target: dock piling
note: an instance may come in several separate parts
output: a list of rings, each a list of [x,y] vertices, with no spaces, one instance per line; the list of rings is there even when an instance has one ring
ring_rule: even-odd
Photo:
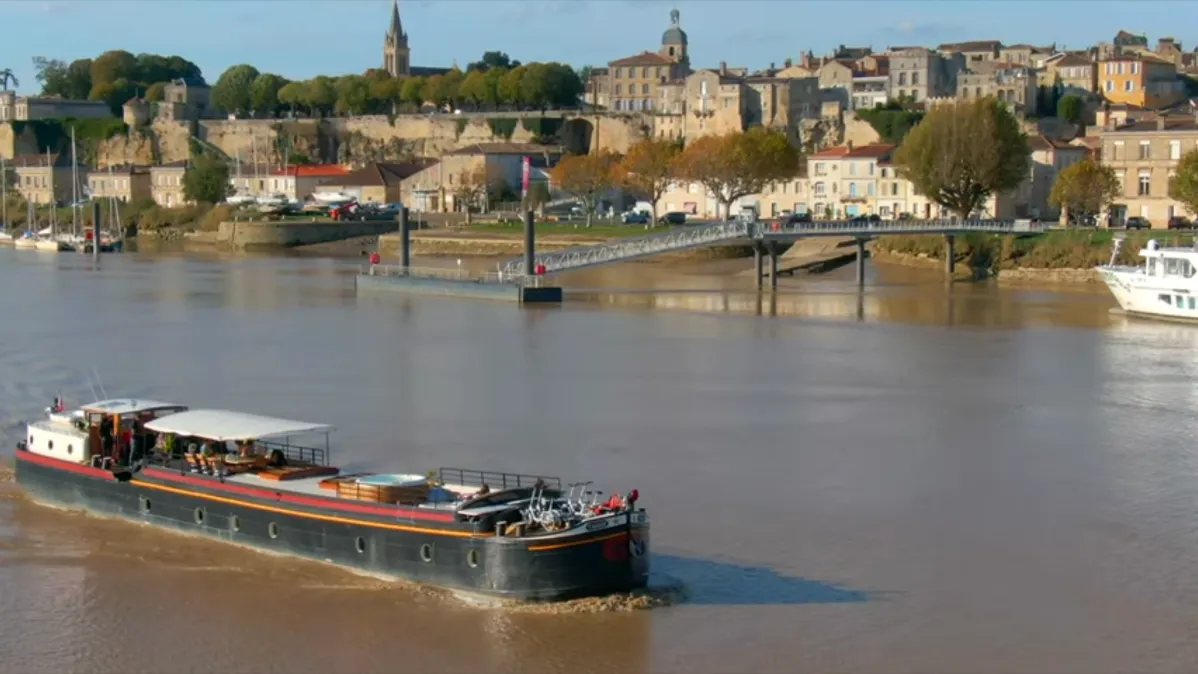
[[[400,209],[397,216],[400,239],[400,266],[404,273],[410,266],[411,258],[409,209],[405,206]]]
[[[92,243],[91,241],[93,259],[98,259],[100,240],[100,226],[101,206],[98,200],[92,199]]]
[[[755,242],[753,246],[754,251],[755,289],[762,290],[764,283],[764,260],[762,246],[761,242]]]
[[[524,267],[525,276],[535,276],[535,228],[534,211],[528,209],[524,215]]]
[[[771,290],[776,290],[778,283],[778,254],[776,242],[771,241],[768,243],[769,261],[769,266],[770,284]]]
[[[865,264],[866,250],[865,248],[866,240],[862,238],[857,238],[855,242],[856,248],[856,281],[859,288],[863,287],[865,283]]]
[[[950,281],[955,269],[955,251],[954,247],[955,241],[955,236],[948,233],[945,237],[945,269]]]

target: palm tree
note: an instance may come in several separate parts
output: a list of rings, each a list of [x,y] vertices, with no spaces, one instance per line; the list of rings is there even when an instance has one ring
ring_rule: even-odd
[[[14,73],[11,69],[5,68],[7,69],[0,69],[0,85],[3,91],[8,91],[8,85],[10,80],[14,88],[20,86],[19,82]]]

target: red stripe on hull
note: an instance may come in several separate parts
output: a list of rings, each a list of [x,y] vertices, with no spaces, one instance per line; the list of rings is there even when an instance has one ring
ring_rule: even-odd
[[[37,454],[17,447],[15,454],[16,459],[49,467],[101,479],[110,480],[115,479],[110,471],[99,469],[86,465]]]
[[[275,490],[221,482],[154,467],[146,467],[141,473],[172,482],[181,483],[218,493],[226,493],[273,500],[280,502],[323,509],[428,521],[454,522],[453,514],[430,512],[409,508],[367,505],[333,497],[312,497]]]

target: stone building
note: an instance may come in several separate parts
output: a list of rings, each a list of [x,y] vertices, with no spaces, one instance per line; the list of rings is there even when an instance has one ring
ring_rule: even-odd
[[[121,165],[102,170],[91,170],[86,174],[87,192],[92,198],[105,199],[116,199],[126,203],[144,199],[152,199],[152,180],[149,167],[129,165]]]
[[[23,198],[35,204],[68,203],[72,197],[82,195],[82,185],[72,186],[72,178],[87,171],[79,167],[73,172],[69,155],[65,153],[57,154],[37,154],[17,155],[10,162],[16,176],[16,188]]]
[[[106,102],[97,101],[70,100],[55,96],[27,97],[19,97],[12,91],[0,91],[0,122],[15,121],[28,121],[44,119],[77,118],[96,118],[113,117],[112,112]]]
[[[211,89],[201,78],[190,77],[176,79],[164,86],[164,100],[159,104],[158,115],[164,119],[176,121],[195,121],[212,117],[213,111],[210,103]]]
[[[615,111],[650,111],[656,109],[660,100],[660,86],[687,77],[691,72],[687,33],[680,28],[680,13],[673,9],[670,14],[671,26],[663,33],[659,50],[655,52],[646,51],[636,55],[611,61],[601,73],[592,72],[591,79],[595,82],[589,86],[596,94],[596,100],[600,97],[606,98],[609,108]],[[600,82],[598,78],[606,78],[606,82]]]
[[[1153,227],[1165,227],[1169,219],[1176,215],[1186,215],[1185,207],[1168,196],[1168,183],[1179,161],[1186,153],[1198,150],[1198,115],[1173,117],[1159,116],[1154,120],[1121,122],[1110,116],[1099,133],[1102,143],[1101,162],[1114,170],[1123,191],[1110,210],[1111,221],[1116,225],[1121,224],[1131,215],[1146,218]]]
[[[170,208],[182,206],[188,203],[184,193],[183,179],[188,167],[188,161],[180,161],[149,167],[151,198],[160,206]]]

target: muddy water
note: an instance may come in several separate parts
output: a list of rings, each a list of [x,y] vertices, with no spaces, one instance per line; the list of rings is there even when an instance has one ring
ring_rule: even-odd
[[[96,271],[80,258],[1,250],[0,419],[11,446],[28,419],[60,392],[75,401],[92,397],[86,379],[94,366],[109,392],[332,422],[341,429],[335,457],[344,467],[415,472],[446,465],[545,471],[640,492],[654,519],[655,570],[687,588],[686,601],[650,611],[548,613],[477,608],[434,593],[208,542],[30,504],[0,469],[0,672],[240,672],[644,672],[1023,672],[1194,671],[1198,654],[1192,615],[1198,600],[1194,386],[1198,333],[1186,327],[1129,322],[1111,316],[1105,295],[957,285],[948,290],[934,273],[871,269],[872,290],[859,300],[847,268],[824,278],[787,280],[777,301],[758,304],[741,277],[640,265],[574,274],[565,280],[594,300],[536,312],[486,303],[353,296],[350,260],[111,256]]]

